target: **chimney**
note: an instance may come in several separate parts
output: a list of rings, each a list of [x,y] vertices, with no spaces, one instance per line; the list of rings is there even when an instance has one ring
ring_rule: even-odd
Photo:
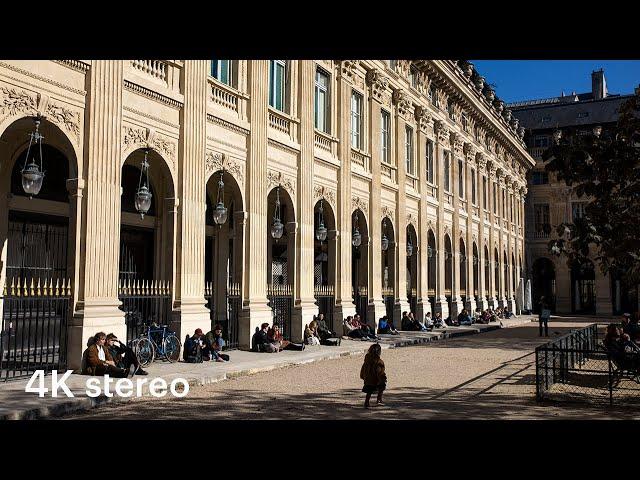
[[[604,74],[604,70],[600,68],[600,70],[592,72],[592,92],[594,100],[599,100],[607,97],[608,94],[606,84],[606,80]]]

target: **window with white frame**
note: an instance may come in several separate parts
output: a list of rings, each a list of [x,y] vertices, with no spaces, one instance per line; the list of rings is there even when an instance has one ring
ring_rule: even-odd
[[[391,118],[389,113],[382,109],[381,110],[381,161],[385,163],[389,164],[391,160],[390,152],[391,146]]]
[[[232,61],[228,60],[211,60],[211,76],[215,78],[222,83],[228,85],[232,85]]]
[[[477,204],[476,193],[476,173],[475,169],[471,169],[471,196],[472,204],[476,205]]]
[[[462,160],[458,159],[458,192],[460,199],[464,199],[465,190],[464,186],[464,164]]]
[[[286,107],[285,99],[286,85],[286,60],[271,60],[270,63],[269,90],[269,105],[277,110],[285,112]]]
[[[415,175],[414,160],[414,151],[413,130],[410,126],[406,126],[405,131],[405,140],[406,162],[406,172],[411,175]]]
[[[329,133],[330,102],[329,89],[329,76],[326,72],[319,68],[316,70],[315,91],[315,128],[325,133]]]
[[[363,149],[362,139],[363,123],[363,96],[354,90],[352,90],[351,101],[351,144],[353,148],[359,149]]]
[[[452,191],[451,190],[450,165],[450,152],[448,151],[444,151],[444,190],[448,192]]]
[[[434,143],[430,140],[426,140],[426,156],[427,178],[427,182],[434,184],[434,177],[435,173],[434,162]]]

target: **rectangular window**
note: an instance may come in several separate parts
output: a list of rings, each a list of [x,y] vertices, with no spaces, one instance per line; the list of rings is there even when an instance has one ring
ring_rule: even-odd
[[[432,141],[427,140],[426,147],[426,155],[427,177],[427,182],[434,184],[434,146]]]
[[[548,174],[547,172],[539,171],[534,171],[532,174],[532,184],[535,185],[549,184]]]
[[[384,110],[381,110],[381,161],[385,163],[390,163],[390,150],[391,146],[390,137],[391,132],[390,131],[390,114]]]
[[[488,206],[489,201],[488,192],[487,177],[483,175],[482,179],[483,183],[483,196],[484,208],[485,210],[489,210],[489,204]]]
[[[211,76],[215,78],[222,83],[227,85],[231,85],[231,70],[230,66],[231,62],[230,60],[211,60]]]
[[[444,190],[448,192],[450,192],[451,188],[449,187],[451,187],[450,182],[451,184],[450,173],[450,154],[448,151],[444,151]]]
[[[406,170],[408,174],[415,175],[413,155],[414,146],[413,145],[413,132],[412,127],[406,126],[405,135],[406,165]]]
[[[285,99],[286,77],[286,61],[282,60],[270,60],[270,67],[269,92],[269,105],[274,108],[280,111],[285,111]]]
[[[473,168],[471,171],[471,196],[472,204],[476,205],[477,204],[476,197],[476,172]]]
[[[464,164],[463,162],[460,158],[458,161],[458,192],[460,199],[464,199],[465,194],[464,183]]]
[[[587,202],[572,202],[572,220],[575,221],[576,219],[584,217],[585,213],[585,208],[587,204]]]
[[[534,206],[534,229],[537,234],[549,234],[551,230],[550,229],[549,204],[538,204]]]
[[[363,148],[362,141],[362,130],[363,120],[362,116],[363,98],[360,94],[352,90],[351,103],[351,144],[353,148],[361,149]]]
[[[317,69],[316,73],[315,90],[315,128],[325,133],[329,133],[329,107],[330,103],[329,96],[329,76],[322,69]]]

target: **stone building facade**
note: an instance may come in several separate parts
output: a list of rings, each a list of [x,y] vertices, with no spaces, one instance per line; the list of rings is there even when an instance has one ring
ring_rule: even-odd
[[[1,282],[7,295],[16,294],[15,284],[36,296],[62,281],[69,294],[72,312],[66,326],[68,364],[77,368],[87,339],[101,329],[125,337],[133,315],[123,305],[140,295],[169,299],[169,319],[181,338],[199,328],[209,331],[212,321],[234,321],[239,347],[248,348],[256,326],[282,315],[288,316],[287,335],[297,341],[320,307],[340,331],[343,317],[359,312],[374,326],[383,315],[413,309],[420,319],[430,310],[455,315],[463,308],[503,305],[515,310],[524,256],[525,174],[534,164],[523,143],[524,131],[470,63],[440,60],[344,61],[195,60],[0,61],[0,203]],[[21,190],[20,177],[35,117],[40,119],[45,175],[41,193],[30,198]],[[147,176],[153,203],[144,217],[138,214],[133,197]],[[225,222],[217,226],[212,217],[219,202],[228,210]],[[273,235],[276,221],[282,224],[281,236]],[[228,306],[231,297],[238,299],[238,308]],[[136,309],[138,322],[148,319]]]
[[[555,226],[564,222],[569,222],[581,215],[588,199],[577,197],[563,181],[558,181],[554,174],[547,174],[542,159],[543,152],[553,144],[554,134],[567,135],[571,133],[590,134],[597,128],[605,135],[617,122],[619,107],[630,98],[632,94],[621,95],[608,93],[604,70],[591,72],[592,87],[591,92],[564,94],[558,97],[517,102],[509,105],[520,125],[525,127],[525,139],[528,151],[536,162],[528,177],[528,195],[526,205],[526,256],[527,276],[532,282],[532,299],[535,312],[538,298],[542,295],[551,300],[551,309],[558,313],[568,313],[608,315],[636,311],[638,307],[638,286],[625,286],[622,281],[602,274],[596,261],[585,265],[568,267],[566,258],[554,256],[549,252],[548,243],[555,234]]]

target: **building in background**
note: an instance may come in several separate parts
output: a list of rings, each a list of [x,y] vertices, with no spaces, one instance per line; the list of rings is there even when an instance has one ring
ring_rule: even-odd
[[[638,310],[637,286],[628,288],[618,279],[603,275],[595,262],[567,267],[566,258],[557,258],[549,253],[547,246],[558,224],[572,220],[583,213],[587,199],[576,197],[563,181],[557,181],[554,174],[546,174],[541,157],[544,151],[552,144],[554,131],[578,134],[591,134],[596,126],[604,131],[616,125],[619,107],[633,95],[612,94],[608,92],[604,70],[591,72],[592,90],[586,93],[563,95],[557,97],[517,102],[509,105],[520,126],[524,127],[527,149],[537,163],[528,176],[528,193],[526,205],[526,262],[527,272],[532,282],[532,296],[535,309],[541,294],[551,301],[553,311],[560,313],[595,314],[609,315]]]
[[[248,349],[254,329],[263,322],[279,322],[286,337],[301,341],[304,327],[320,309],[340,332],[343,318],[358,312],[373,326],[385,313],[399,319],[402,311],[412,309],[420,319],[430,310],[456,316],[461,309],[502,305],[515,311],[524,253],[524,216],[525,174],[534,164],[523,143],[524,131],[470,63],[441,60],[348,60],[338,61],[258,60],[0,61],[0,282],[3,287],[3,332],[0,359],[1,377],[27,375],[35,368],[77,368],[88,339],[100,330],[131,340],[152,322],[172,325],[181,338],[199,328],[210,330],[212,322],[221,322],[229,344]],[[41,190],[29,198],[22,184],[33,190],[37,167],[46,171]]]

